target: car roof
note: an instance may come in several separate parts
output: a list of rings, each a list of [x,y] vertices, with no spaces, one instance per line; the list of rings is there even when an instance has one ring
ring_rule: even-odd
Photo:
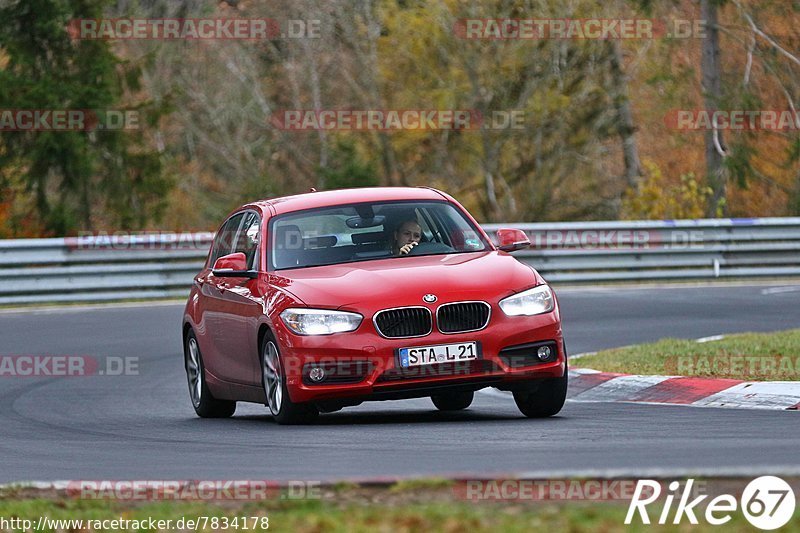
[[[361,188],[344,189],[327,191],[316,191],[271,199],[262,200],[248,204],[272,209],[276,215],[301,210],[355,203],[409,200],[429,201],[434,200],[448,200],[447,196],[435,189],[427,187],[367,187]]]

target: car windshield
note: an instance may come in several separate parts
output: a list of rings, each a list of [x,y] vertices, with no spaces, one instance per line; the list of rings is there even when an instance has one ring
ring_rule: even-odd
[[[489,244],[469,220],[453,204],[443,202],[392,202],[346,205],[295,212],[275,217],[270,224],[270,239],[269,262],[275,270],[363,261],[395,257],[399,259],[411,256],[477,252],[489,249]],[[413,240],[412,245],[402,249]]]

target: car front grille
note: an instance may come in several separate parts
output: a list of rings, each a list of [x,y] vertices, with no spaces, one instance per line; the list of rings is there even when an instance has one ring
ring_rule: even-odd
[[[441,305],[437,311],[437,319],[438,329],[443,333],[459,333],[479,330],[484,328],[488,323],[490,317],[491,307],[485,302],[479,302],[461,302]]]
[[[389,309],[378,312],[375,316],[374,321],[377,331],[383,336],[389,338],[403,338],[423,336],[429,334],[432,329],[432,318],[430,310],[424,307],[405,307],[403,308]]]

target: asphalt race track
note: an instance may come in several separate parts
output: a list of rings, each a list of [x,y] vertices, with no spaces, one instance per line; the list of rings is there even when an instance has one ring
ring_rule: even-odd
[[[0,313],[0,355],[49,355],[138,356],[140,375],[43,378],[0,377],[0,481],[132,479],[238,479],[323,480],[395,477],[593,474],[700,473],[800,473],[798,412],[762,411],[625,404],[568,402],[560,416],[543,421],[522,418],[510,397],[493,390],[478,394],[470,410],[455,414],[438,413],[428,399],[371,403],[323,416],[316,426],[287,427],[274,424],[262,405],[241,404],[231,420],[200,420],[191,409],[182,364],[180,326],[181,304],[101,308],[78,308]],[[668,337],[694,338],[741,331],[767,331],[800,327],[800,285],[777,283],[772,285],[658,288],[563,289],[559,293],[569,351],[575,353]]]

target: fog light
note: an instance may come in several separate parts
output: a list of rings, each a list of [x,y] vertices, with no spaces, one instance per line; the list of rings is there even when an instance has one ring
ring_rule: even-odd
[[[543,346],[538,348],[537,353],[537,357],[542,361],[546,361],[550,358],[551,354],[551,348],[548,346]]]
[[[325,379],[325,373],[322,367],[315,367],[310,370],[309,375],[309,379],[314,382],[320,382]]]

